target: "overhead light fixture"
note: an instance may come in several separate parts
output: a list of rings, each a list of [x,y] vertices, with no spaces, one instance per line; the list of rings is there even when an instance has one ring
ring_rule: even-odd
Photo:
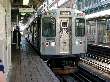
[[[23,5],[28,5],[29,1],[30,0],[23,0]]]
[[[27,13],[21,13],[21,15],[25,15]]]

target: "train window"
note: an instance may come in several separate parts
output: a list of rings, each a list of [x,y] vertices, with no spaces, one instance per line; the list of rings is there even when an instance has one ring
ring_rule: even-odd
[[[55,37],[56,35],[56,21],[54,17],[44,17],[42,20],[42,36],[47,37]]]
[[[75,36],[80,37],[84,36],[85,34],[85,19],[83,18],[76,18],[75,23]]]
[[[67,27],[67,22],[62,22],[62,27]]]

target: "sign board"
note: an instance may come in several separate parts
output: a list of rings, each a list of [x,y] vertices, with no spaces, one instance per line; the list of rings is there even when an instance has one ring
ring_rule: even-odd
[[[36,11],[32,8],[19,8],[19,12],[23,12],[27,13],[28,12],[32,12]]]

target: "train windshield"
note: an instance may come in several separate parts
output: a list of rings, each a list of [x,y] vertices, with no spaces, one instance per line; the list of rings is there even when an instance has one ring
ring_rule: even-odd
[[[76,18],[75,23],[75,36],[79,37],[83,37],[85,34],[85,19],[83,18]]]
[[[42,20],[42,36],[47,37],[55,37],[56,35],[56,21],[54,17],[44,17]]]

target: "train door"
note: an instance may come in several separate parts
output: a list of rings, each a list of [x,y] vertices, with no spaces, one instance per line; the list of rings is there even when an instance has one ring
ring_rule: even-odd
[[[42,44],[41,49],[42,47],[41,51],[42,49],[41,54],[46,55],[56,55],[56,45],[55,41],[56,35],[56,21],[55,17],[43,17],[42,20],[42,30],[41,28],[42,32],[41,43]]]
[[[75,37],[73,39],[73,45],[74,43],[72,50],[72,54],[76,54],[85,53],[86,49],[86,45],[87,47],[86,43],[85,30],[85,19],[83,18],[76,18],[75,21]]]
[[[69,26],[70,22],[70,18],[60,18],[60,37],[59,41],[60,45],[60,54],[69,54],[70,52],[70,32],[69,34],[70,30],[70,24]]]

